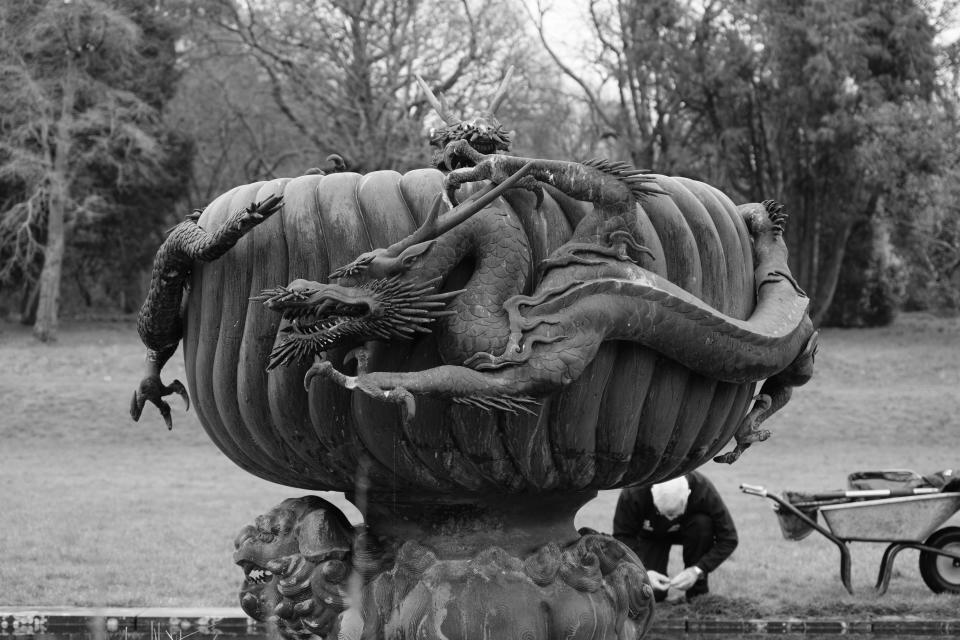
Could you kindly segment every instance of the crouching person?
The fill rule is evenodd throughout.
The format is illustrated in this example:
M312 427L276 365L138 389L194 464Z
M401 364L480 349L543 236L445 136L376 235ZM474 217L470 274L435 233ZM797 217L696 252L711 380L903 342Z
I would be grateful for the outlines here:
M648 573L657 601L663 600L671 587L685 592L687 600L709 592L708 575L730 556L738 544L737 532L728 509L711 481L702 474L695 471L687 475L659 484L626 488L621 492L614 515L614 536L636 552ZM684 568L671 577L668 572L670 548L674 545L681 545Z

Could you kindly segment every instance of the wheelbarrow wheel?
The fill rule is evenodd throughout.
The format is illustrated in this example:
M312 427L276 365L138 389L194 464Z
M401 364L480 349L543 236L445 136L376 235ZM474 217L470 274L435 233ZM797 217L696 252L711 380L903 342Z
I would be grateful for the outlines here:
M960 593L960 560L927 551L921 551L919 555L919 567L922 579L929 588L935 593ZM934 532L924 543L928 546L960 554L960 527L947 527Z

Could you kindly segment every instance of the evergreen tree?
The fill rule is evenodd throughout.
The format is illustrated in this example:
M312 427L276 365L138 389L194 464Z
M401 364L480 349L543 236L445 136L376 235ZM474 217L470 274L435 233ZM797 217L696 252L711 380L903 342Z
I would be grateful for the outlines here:
M588 19L598 43L589 73L562 67L584 90L591 108L605 125L604 137L616 140L612 151L630 155L636 165L710 181L741 201L781 200L792 214L786 235L796 275L812 298L815 322L820 323L826 318L839 282L845 280L842 295L862 298L863 278L889 277L893 271L866 266L898 261L890 253L897 239L884 231L865 233L865 225L885 225L884 219L914 215L906 189L926 189L926 183L945 172L943 147L902 139L901 131L940 130L946 109L936 99L938 64L934 25L926 5L916 0L778 0L713 0L706 2L671 0L600 0L590 4ZM892 296L901 286L883 287L873 283L870 291ZM847 250L884 253L855 257L845 264ZM884 305L897 306L893 296Z
M0 106L0 179L12 187L14 195L3 200L0 211L0 284L10 285L15 278L37 282L37 308L34 335L43 341L55 338L65 257L78 228L106 236L115 231L120 217L136 226L136 217L122 215L131 211L130 201L143 188L160 188L168 179L170 141L182 148L184 144L163 131L157 108L164 100L164 83L155 83L157 68L172 69L172 57L157 65L164 36L158 22L144 19L156 10L153 2L107 2L99 0L28 0L0 5L0 89L6 98ZM134 234L123 242L140 242L144 234ZM143 29L131 16L139 17L148 29Z

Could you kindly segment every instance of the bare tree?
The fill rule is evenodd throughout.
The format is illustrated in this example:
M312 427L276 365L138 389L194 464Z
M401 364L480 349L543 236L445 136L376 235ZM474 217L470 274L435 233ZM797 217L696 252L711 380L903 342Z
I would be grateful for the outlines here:
M351 170L404 169L425 164L430 156L424 122L432 120L431 108L416 85L415 74L421 75L435 93L444 94L453 111L460 113L482 106L509 66L514 65L524 77L527 53L535 48L513 3L503 0L318 0L294 3L256 3L237 0L208 0L193 5L192 32L185 51L190 69L185 82L196 90L178 97L177 117L196 128L200 161L198 183L206 196L221 190L242 173L247 180L294 173L323 162L327 154L337 153L346 158ZM217 173L229 179L207 190L203 182L216 183ZM224 142L234 150L224 155Z
M41 262L34 336L43 341L55 339L64 253L71 225L80 218L97 216L106 204L88 182L92 166L103 172L108 165L121 182L156 165L160 152L156 141L145 130L143 125L156 120L156 112L131 93L111 86L110 79L121 78L137 55L138 29L129 19L98 0L78 0L68 3L43 0L26 0L22 2L0 4L0 87L5 99L0 107L0 179L15 195L0 203L0 283L16 275L27 279L36 277L33 270Z
M685 116L688 109L683 97L694 93L688 85L699 81L702 75L695 73L698 57L713 34L711 29L717 13L714 1L704 3L700 17L675 0L640 2L629 0L590 0L582 5L582 19L586 29L579 34L583 40L575 56L558 48L546 22L555 10L549 0L538 0L535 6L528 8L528 14L542 45L558 67L581 90L594 122L595 144L610 154L630 159L636 165L667 171L687 160L689 138L695 128Z

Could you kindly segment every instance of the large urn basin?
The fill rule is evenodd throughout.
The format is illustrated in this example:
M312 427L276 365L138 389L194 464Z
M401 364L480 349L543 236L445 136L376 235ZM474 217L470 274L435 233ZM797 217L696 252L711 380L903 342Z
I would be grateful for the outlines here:
M252 298L263 290L301 278L325 282L329 273L369 249L386 246L416 229L442 186L442 174L429 168L402 174L390 171L309 176L244 185L225 194L206 207L199 224L212 231L238 209L274 193L284 193L284 210L253 230L219 260L195 266L184 316L184 351L190 393L203 427L220 450L243 469L269 481L310 490L354 491L360 477L375 491L457 495L524 494L563 491L587 492L668 478L695 468L719 452L731 438L750 404L755 383L733 384L705 378L647 348L629 342L606 342L580 378L542 401L531 413L481 409L425 397L419 400L415 418L404 426L398 408L315 377L307 389L303 388L308 362L266 371L281 319ZM657 176L657 183L670 197L658 196L636 207L637 222L653 257L649 268L732 318L747 319L754 307L754 270L750 237L732 202L715 188L692 180ZM533 265L567 240L588 206L549 190L538 212L531 193L511 190L505 200L527 234ZM435 336L427 335L413 342L390 344L388 362L397 370L417 371L441 364ZM472 275L466 262L445 287L457 288ZM347 373L355 364L337 351L327 357Z

